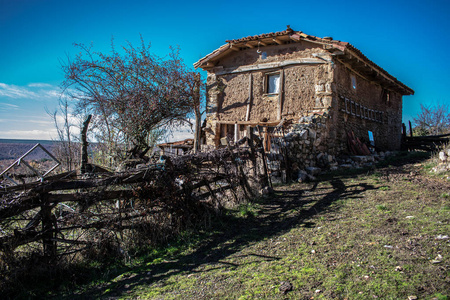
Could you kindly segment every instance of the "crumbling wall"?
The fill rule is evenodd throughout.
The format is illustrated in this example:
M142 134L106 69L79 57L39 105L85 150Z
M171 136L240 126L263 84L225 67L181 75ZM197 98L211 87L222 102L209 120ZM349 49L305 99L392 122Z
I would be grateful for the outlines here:
M288 153L292 171L304 170L309 167L327 167L335 161L335 150L333 147L329 147L330 141L329 133L330 129L329 115L326 113L321 114L317 114L301 118L298 123L292 126L289 133L286 136L286 141L288 144Z

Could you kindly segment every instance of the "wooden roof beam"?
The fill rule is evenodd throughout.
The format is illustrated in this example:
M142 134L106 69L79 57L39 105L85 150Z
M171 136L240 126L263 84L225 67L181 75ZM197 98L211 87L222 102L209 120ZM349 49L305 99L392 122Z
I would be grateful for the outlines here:
M236 44L231 44L229 48L230 49L236 51L240 51L239 47L236 46Z
M255 45L253 45L248 42L244 44L246 45L245 46L249 48L255 48Z
M258 41L258 45L265 46L269 45L268 44L260 40Z
M273 38L273 41L280 45L284 44L283 41L278 38L274 37L276 38Z

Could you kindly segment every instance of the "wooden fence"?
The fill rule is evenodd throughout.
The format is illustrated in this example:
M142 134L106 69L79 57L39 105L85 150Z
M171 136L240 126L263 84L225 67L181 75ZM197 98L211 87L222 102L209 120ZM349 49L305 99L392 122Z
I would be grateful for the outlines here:
M161 241L189 226L206 221L212 211L218 211L229 202L238 203L245 198L250 199L265 186L270 185L269 172L262 139L252 133L250 138L244 137L233 146L224 140L224 148L209 152L164 159L153 164L119 173L91 173L69 172L45 178L41 181L1 188L0 193L0 251L5 259L19 252L27 253L38 252L51 261L79 253L91 253L97 249L121 249L140 242Z

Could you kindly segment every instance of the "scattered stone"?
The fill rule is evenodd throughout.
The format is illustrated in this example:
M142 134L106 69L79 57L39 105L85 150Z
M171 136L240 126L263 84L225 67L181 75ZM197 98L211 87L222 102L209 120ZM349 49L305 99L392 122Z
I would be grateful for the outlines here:
M413 219L416 217L412 216L407 216L404 218L409 219Z
M432 264L436 264L441 263L443 258L442 255L438 254L438 255L435 259L431 261Z
M311 253L314 254L317 252L313 249L312 251L311 249Z
M340 167L344 169L349 169L353 167L353 165L351 164L341 164Z
M439 152L439 159L443 162L447 161L447 156L445 152L444 151L440 151L442 152Z
M308 173L314 176L316 176L320 174L321 170L320 168L314 167L307 167L306 170Z
M279 291L284 294L288 294L286 293L293 290L293 285L289 282L286 281L285 283L284 281L280 283Z
M375 157L371 155L367 156L366 155L366 160L369 162L375 162Z
M395 248L393 246L389 245L384 245L384 248L386 248L390 249Z
M418 299L417 296L413 295L409 296L408 295L408 300L417 300Z
M334 159L332 155L328 155L327 158L329 163L332 163Z
M353 157L353 161L358 162L366 162L367 160L366 156L353 156L352 159Z
M322 290L319 289L315 290L316 295L317 294L322 292L320 291Z
M440 235L436 236L437 241L438 240L442 240L449 239L449 236L445 235Z
M309 181L316 181L317 179L315 176L311 175L308 174L307 176Z
M298 173L298 177L297 181L300 183L306 182L307 178L308 178L308 174L303 170L299 170Z
M399 272L403 270L404 269L400 266L396 266L395 269L395 271Z
M302 130L299 134L299 138L305 140L308 138L308 131L306 130Z
M264 187L264 188L260 190L260 194L263 195L268 195L272 193L273 191L273 189L268 186Z

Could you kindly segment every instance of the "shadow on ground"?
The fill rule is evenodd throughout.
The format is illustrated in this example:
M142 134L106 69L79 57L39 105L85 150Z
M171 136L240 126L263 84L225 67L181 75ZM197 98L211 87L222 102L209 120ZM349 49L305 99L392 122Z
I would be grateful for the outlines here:
M113 299L125 295L135 287L141 285L149 285L162 280L170 276L182 273L187 274L196 273L201 265L207 264L213 267L208 270L225 265L237 267L240 266L224 261L227 257L238 252L249 245L267 238L283 234L293 228L300 226L313 227L314 223L308 222L308 219L315 215L329 210L332 203L341 198L346 197L359 198L359 194L367 190L375 189L372 185L364 184L345 185L342 179L336 177L329 180L308 184L286 186L275 188L274 194L260 201L260 210L257 216L246 218L225 217L220 228L213 228L214 233L191 253L170 261L145 266L145 263L130 270L134 275L90 289L79 295L70 295L70 299L101 298ZM260 260L275 260L279 258L255 254L249 254Z

